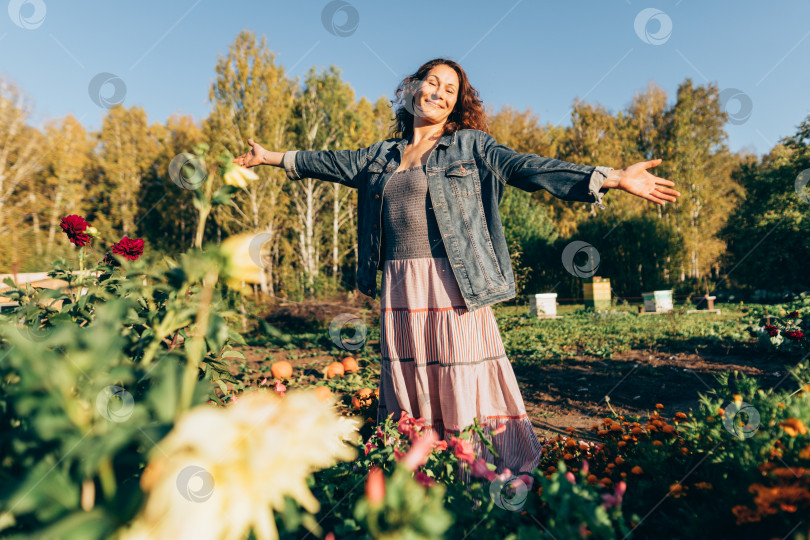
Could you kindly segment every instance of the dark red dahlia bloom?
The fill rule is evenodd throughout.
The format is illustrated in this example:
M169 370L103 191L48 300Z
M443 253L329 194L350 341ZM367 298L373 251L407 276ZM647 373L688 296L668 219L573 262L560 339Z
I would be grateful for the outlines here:
M143 253L144 239L130 239L125 235L120 241L112 245L111 249L112 253L125 257L128 260L136 260Z
M88 245L92 239L90 235L84 232L89 226L87 222L81 216L75 215L69 215L62 218L60 224L61 227L68 237L69 241L75 245L82 247Z
M796 318L799 316L799 312L796 310L794 310L787 315L788 318Z
M803 332L799 331L797 331L789 330L784 333L786 338L798 341L802 340L805 337Z
M768 332L769 336L776 336L779 332L779 328L773 325L765 325L764 329Z

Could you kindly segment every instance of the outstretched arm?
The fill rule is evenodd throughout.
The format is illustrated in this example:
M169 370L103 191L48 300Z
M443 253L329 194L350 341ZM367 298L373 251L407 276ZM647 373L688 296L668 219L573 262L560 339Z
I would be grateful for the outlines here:
M636 163L620 170L612 170L605 181L604 186L610 188L616 188L646 199L661 205L667 202L674 202L682 194L669 186L675 186L673 181L653 175L645 170L661 163L662 159L657 159Z
M339 183L357 189L357 176L362 168L368 163L370 147L364 148L353 151L349 150L331 151L333 150L315 151L310 150L279 152L268 151L248 138L248 142L252 147L252 151L234 159L234 163L247 167L263 164L276 166L284 168L289 179L294 180L299 180L303 178L314 178Z
M605 208L601 202L602 196L608 189L619 189L662 205L668 202L674 202L681 194L670 187L675 185L673 181L650 174L646 169L659 165L662 159L639 162L619 170L607 167L580 165L537 155L530 153L521 153L496 142L492 136L482 132L482 138L480 152L482 160L503 185L509 185L531 192L543 188L556 197L566 200L592 202L601 208Z

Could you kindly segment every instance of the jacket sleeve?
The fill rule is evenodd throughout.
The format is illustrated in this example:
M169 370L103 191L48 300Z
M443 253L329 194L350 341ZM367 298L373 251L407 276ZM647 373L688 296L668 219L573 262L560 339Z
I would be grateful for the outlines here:
M565 200L585 202L591 202L601 209L605 208L602 198L609 188L603 187L608 174L613 169L609 167L576 164L528 153L520 153L502 144L497 143L492 136L482 131L481 136L480 156L487 167L502 185L510 185L528 192L544 189L556 197Z
M323 151L301 150L286 151L282 159L282 164L290 180L299 180L305 178L311 178L334 182L356 189L358 185L357 178L359 173L368 162L372 146L355 150L327 150Z

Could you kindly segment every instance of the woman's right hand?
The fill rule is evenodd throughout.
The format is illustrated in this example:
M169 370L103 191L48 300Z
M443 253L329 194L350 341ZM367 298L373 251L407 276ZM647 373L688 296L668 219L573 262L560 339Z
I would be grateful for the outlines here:
M250 152L246 153L235 158L233 161L237 165L248 168L265 163L265 155L267 152L263 147L249 138L248 141L252 148Z

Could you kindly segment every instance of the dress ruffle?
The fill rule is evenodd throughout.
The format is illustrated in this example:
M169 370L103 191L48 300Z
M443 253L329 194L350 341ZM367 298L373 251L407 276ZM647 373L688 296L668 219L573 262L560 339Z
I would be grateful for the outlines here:
M472 442L477 455L494 464L498 474L508 467L513 474L527 473L538 465L542 448L528 417L511 364L507 357L494 315L489 305L468 312L447 258L425 258L384 260L381 299L381 337L382 365L378 422L391 414L398 421L403 410L413 417L424 417L432 430L445 440L478 419L487 434L503 425L506 429L491 440L499 457L494 457L476 437Z

